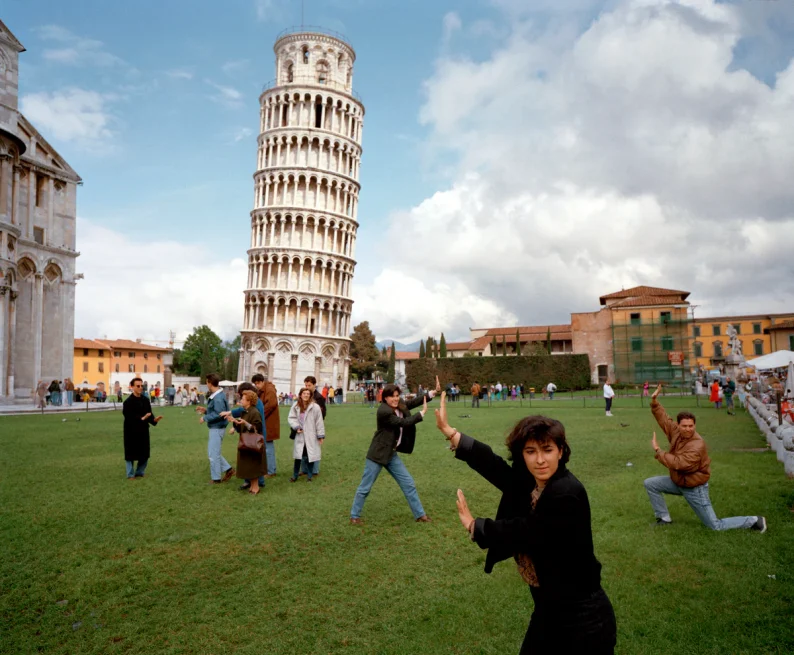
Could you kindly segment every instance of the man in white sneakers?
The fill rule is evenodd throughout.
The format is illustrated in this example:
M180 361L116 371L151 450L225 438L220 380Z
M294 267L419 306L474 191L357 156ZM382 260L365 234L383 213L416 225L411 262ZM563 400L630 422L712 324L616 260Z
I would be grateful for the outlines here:
M603 388L603 392L605 401L606 415L608 417L612 417L611 408L613 399L615 394L607 379L604 384Z

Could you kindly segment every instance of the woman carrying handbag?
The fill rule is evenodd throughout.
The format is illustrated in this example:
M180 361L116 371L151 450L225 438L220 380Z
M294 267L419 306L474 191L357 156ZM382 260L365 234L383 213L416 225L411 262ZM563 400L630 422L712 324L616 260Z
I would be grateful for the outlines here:
M241 396L241 402L244 412L241 417L231 419L240 437L238 443L236 473L237 477L244 480L250 480L249 494L255 495L259 493L259 478L266 473L266 458L264 446L263 427L261 415L257 407L258 398L255 392L246 389Z

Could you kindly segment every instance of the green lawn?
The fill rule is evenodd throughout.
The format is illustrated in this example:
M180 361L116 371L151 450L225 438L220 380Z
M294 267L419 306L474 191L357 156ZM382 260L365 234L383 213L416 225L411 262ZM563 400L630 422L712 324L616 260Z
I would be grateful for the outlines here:
M122 653L253 654L306 653L407 654L444 653L509 655L518 651L531 611L531 597L510 562L501 563L490 576L483 574L484 553L468 540L455 511L455 489L463 487L475 515L494 516L499 494L453 457L430 421L420 424L416 452L405 458L433 524L415 524L395 482L384 472L364 508L365 527L349 526L348 514L374 428L374 412L360 406L330 408L321 477L311 483L290 484L291 442L284 437L278 444L279 474L257 498L237 491L237 483L208 487L206 432L191 409L164 408L165 419L152 433L152 456L145 480L125 480L120 412L75 415L0 417L0 597L2 653ZM638 398L616 402L613 419L605 418L597 402L560 400L532 405L566 424L573 452L570 468L587 487L592 507L596 554L603 565L603 584L615 607L619 629L618 652L627 654L786 653L794 652L794 487L771 452L755 452L766 445L747 415L733 417L700 407L698 428L709 444L712 460L711 496L718 516L764 513L771 527L765 535L743 530L715 534L703 528L681 498L669 501L675 525L656 529L641 480L665 472L653 459L649 443L654 420ZM451 424L498 448L511 425L531 410L502 404L489 410L450 405ZM693 405L691 397L666 399L670 409ZM223 454L233 462L236 440L227 437Z

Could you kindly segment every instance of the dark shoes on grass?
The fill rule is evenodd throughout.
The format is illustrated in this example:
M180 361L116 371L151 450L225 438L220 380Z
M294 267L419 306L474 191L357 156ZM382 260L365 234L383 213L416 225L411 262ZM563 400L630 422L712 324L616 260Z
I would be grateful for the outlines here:
M758 516L756 522L750 529L758 531L762 533L766 532L767 528L767 522L764 516Z

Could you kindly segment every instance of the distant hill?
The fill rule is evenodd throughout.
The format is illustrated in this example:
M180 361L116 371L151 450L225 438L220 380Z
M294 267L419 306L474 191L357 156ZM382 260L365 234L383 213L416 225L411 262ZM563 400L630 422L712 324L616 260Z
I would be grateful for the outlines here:
M421 340L417 340L417 341L407 344L402 343L398 341L394 341L395 347L397 351L412 352L418 352L420 347ZM392 343L392 340L386 340L382 341L376 341L376 346L380 351L384 347L390 347Z

